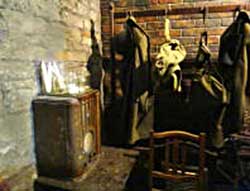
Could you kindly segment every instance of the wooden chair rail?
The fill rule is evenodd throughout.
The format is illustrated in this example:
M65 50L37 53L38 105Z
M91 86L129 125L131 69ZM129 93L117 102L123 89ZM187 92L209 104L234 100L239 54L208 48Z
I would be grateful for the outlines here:
M156 139L171 138L183 139L187 139L192 140L198 142L200 141L200 139L199 135L195 135L190 133L176 130L175 132L175 130L173 131L157 132L150 132L153 133L153 137ZM201 133L201 136L205 136L205 134L203 133Z
M196 135L185 131L174 131L154 132L153 129L150 133L150 137L149 164L150 177L149 187L152 188L153 182L153 177L162 179L175 181L198 180L199 185L202 185L205 180L205 133L200 133L200 135ZM186 142L184 141L189 141L199 143L199 151L196 155L198 156L198 166L194 169L188 169L188 165L186 164L187 160L187 145L182 143ZM155 152L155 147L157 139L165 140L165 148L163 153L165 156L160 161L162 169L154 168Z

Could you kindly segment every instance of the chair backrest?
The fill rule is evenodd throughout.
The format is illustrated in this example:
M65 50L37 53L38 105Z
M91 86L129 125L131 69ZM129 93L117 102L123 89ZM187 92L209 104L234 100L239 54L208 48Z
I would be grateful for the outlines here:
M149 186L151 190L153 183L152 182L153 178L159 178L167 180L177 181L186 180L190 178L199 180L199 184L203 184L205 179L205 133L201 133L198 135L193 134L183 131L170 131L158 132L150 131L150 158L149 165L150 175ZM195 146L200 151L197 153L198 157L198 167L196 171L190 172L187 167L187 157L188 151L189 146ZM164 161L163 159L164 167L164 171L156 170L154 168L155 149L158 148L159 144L164 148Z

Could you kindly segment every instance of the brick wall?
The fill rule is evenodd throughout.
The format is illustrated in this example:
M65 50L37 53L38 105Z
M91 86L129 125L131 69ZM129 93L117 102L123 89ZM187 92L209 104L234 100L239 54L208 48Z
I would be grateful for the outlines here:
M100 0L46 0L0 0L0 180L2 175L6 176L15 172L19 169L34 162L32 130L31 100L37 93L37 85L35 79L35 74L34 63L38 60L53 60L64 61L68 69L77 70L81 70L87 61L91 53L91 38L90 33L91 25L90 20L92 19L95 24L96 37L99 43L101 42L100 13Z
M233 12L220 12L218 13L208 13L206 21L206 25L204 25L202 13L187 14L169 15L168 18L170 19L172 27L170 32L172 37L181 41L181 43L185 46L188 53L186 58L192 59L195 57L200 35L205 29L208 31L209 39L208 37L209 47L213 53L213 58L217 58L218 53L219 39L224 30L233 22ZM147 10L173 8L171 9L198 7L224 5L244 4L249 3L249 0L212 0L208 1L200 0L113 0L115 7L115 11L119 12L131 10ZM151 41L151 50L152 56L155 56L158 51L160 46L164 41L164 22L165 16L147 16L143 17L136 17L138 23L146 30L150 37ZM102 29L103 47L104 55L109 57L110 21L108 6L108 0L101 0L102 20ZM123 27L124 19L115 19L115 31L117 32L121 31Z

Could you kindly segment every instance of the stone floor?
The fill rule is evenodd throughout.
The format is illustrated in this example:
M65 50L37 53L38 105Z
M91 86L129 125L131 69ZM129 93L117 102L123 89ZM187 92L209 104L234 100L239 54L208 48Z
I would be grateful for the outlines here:
M0 183L0 191L33 191L33 182L37 175L36 176L36 171L35 166L31 165L29 166L27 166L21 169L18 174L15 174L8 178L8 179L1 182Z
M126 182L135 163L139 152L131 150L118 148L106 147L102 148L102 152L91 165L87 168L85 173L80 177L76 179L72 180L58 180L42 177L37 179L39 182L39 184L43 184L50 185L48 190L59 191L68 190L77 191L109 191L111 187L113 191L124 191L126 184ZM34 181L37 177L35 167L33 166L29 166L21 170L20 173L13 176L3 182L0 182L0 191L33 191ZM47 188L45 189L42 188L42 191L47 191ZM51 189L53 185L55 189ZM41 186L38 187L41 189Z
M112 191L122 191L120 190L129 191L146 191L147 173L147 169L145 165L145 160L143 157L139 157L135 163L135 158L126 157L121 160L117 154L107 153L103 155L106 162L101 163L95 171L91 174L87 180L89 182L85 186L84 191L111 191L110 187L113 187ZM33 185L34 181L37 177L35 167L33 166L27 166L22 169L18 174L12 176L8 179L4 181L0 181L0 191L33 191ZM229 191L233 190L233 185L226 182L218 182L213 185L213 191ZM240 179L240 185L238 191L250 191L250 179ZM249 129L250 125L250 100L248 100L248 108L245 113L244 127ZM179 191L181 190L186 191L189 185L182 184L182 185L169 190ZM117 152L121 154L123 149L113 148L116 151L112 153L117 153ZM121 174L128 170L132 170L130 174ZM96 184L99 182L103 182L106 184ZM147 130L144 129L141 133L145 133ZM125 188L123 189L124 184L126 184ZM113 182L109 181L113 178ZM91 185L95 185L95 186L91 188ZM111 174L107 177L106 174ZM134 160L133 162L132 162L128 160ZM119 177L115 175L120 174Z
M112 148L113 151L103 153L103 158L101 163L97 163L100 165L95 165L94 170L92 169L88 176L85 176L83 183L76 189L71 190L78 191L143 191L147 191L147 187L148 175L146 159L141 154L139 158L136 152L125 152L126 154L124 156L124 149ZM33 191L33 184L35 179L37 178L35 168L34 166L30 166L22 169L20 173L13 176L8 179L0 184L0 191ZM212 186L210 184L208 187L208 191L212 190L215 191L233 191L233 185L222 179L217 179ZM193 184L191 183L174 184L168 183L168 191L193 191ZM249 179L242 179L238 191L246 191L250 190L250 183ZM58 183L49 183L53 185L59 184ZM63 191L59 189L55 189L55 191ZM48 191L47 189L41 191Z

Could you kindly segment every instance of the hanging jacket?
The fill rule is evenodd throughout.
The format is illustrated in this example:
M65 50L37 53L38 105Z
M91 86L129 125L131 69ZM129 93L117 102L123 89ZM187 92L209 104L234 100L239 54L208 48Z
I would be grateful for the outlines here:
M241 130L243 125L243 115L245 104L245 93L247 86L248 71L247 60L250 55L248 56L246 52L247 44L247 40L249 37L246 33L245 28L250 24L250 20L248 14L244 11L240 11L238 15L236 20L231 24L221 37L220 41L219 56L219 70L224 79L226 88L230 93L230 98L229 105L226 112L224 121L225 131L226 134L233 133L237 132Z
M138 134L137 130L143 120L143 118L146 114L148 109L148 97L152 94L151 75L150 48L149 37L142 28L138 25L133 17L129 17L126 22L124 31L113 37L111 49L112 63L112 75L113 107L119 108L119 114L115 113L119 122L118 127L120 128L121 136L119 141L123 144L132 143L132 144L140 138ZM121 56L120 60L116 60L116 54Z

